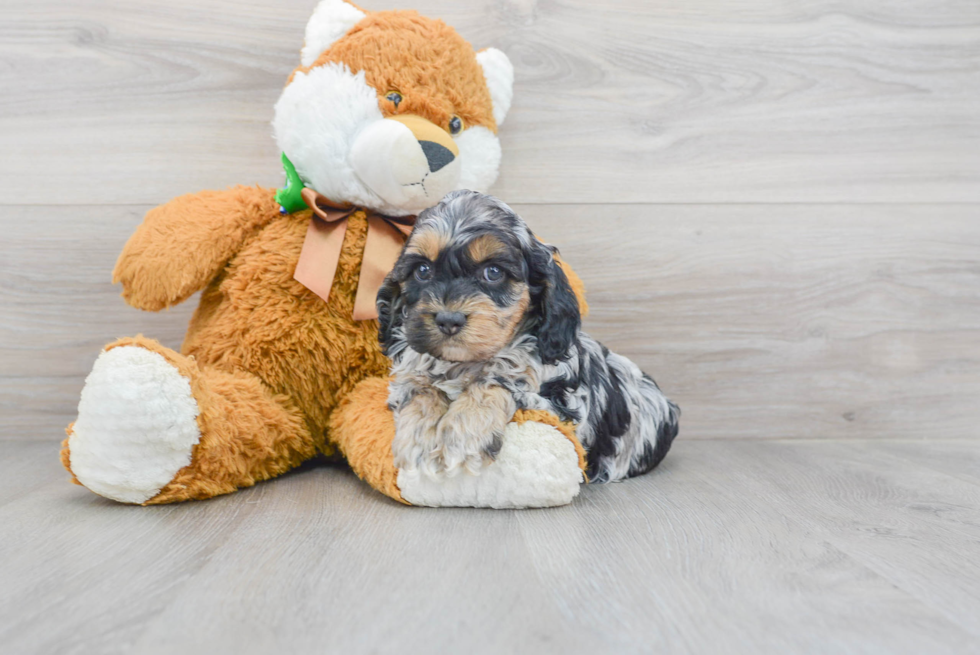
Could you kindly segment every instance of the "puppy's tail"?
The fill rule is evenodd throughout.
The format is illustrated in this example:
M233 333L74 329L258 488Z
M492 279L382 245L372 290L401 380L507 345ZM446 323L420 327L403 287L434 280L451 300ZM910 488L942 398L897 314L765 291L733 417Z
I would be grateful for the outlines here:
M636 451L633 455L626 477L632 477L646 473L656 467L666 456L679 430L680 408L674 403L667 399L651 377L643 373L640 395L642 407L633 418L642 422L641 437Z

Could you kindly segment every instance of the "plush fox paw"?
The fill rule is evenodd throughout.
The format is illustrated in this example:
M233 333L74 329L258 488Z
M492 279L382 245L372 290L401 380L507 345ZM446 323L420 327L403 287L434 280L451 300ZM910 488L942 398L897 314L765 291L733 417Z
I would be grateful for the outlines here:
M416 458L398 462L392 447L397 437L393 412L388 408L389 380L385 378L369 378L360 382L342 402L331 418L330 433L356 473L377 490L398 501L414 505L433 506L511 508L556 506L570 503L579 492L580 486L584 481L585 453L575 435L574 427L546 411L520 409L506 426L495 459L481 467L478 475L461 472L453 477L441 476L433 479L424 473L421 467L410 465ZM429 409L441 417L437 409L445 410L445 402Z
M574 444L555 427L534 421L507 424L499 450L494 461L483 466L478 475L465 473L435 480L415 469L399 469L397 483L403 499L414 505L433 506L509 508L548 507L569 504L578 493L583 479L579 455Z
M137 346L119 346L103 352L96 361L81 393L78 418L69 431L67 460L72 473L81 484L99 495L125 503L142 503L154 497L184 467L190 463L193 449L202 437L197 422L199 407L192 394L190 381L160 354Z

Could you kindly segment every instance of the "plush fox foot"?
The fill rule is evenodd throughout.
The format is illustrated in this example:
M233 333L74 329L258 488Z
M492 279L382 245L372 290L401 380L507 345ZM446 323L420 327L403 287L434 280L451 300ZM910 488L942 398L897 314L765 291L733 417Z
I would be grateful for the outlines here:
M200 411L191 391L190 381L159 354L134 345L104 351L97 360L81 394L78 417L68 437L71 471L80 483L99 495L125 503L142 503L152 498L184 468L190 464L193 450L202 437L197 421Z
M387 406L388 379L373 378L362 381L335 411L331 421L331 436L359 476L380 491L400 501L415 505L433 506L512 508L557 506L570 503L577 494L584 479L585 454L575 435L573 427L547 412L520 410L505 430L501 449L493 462L483 467L478 475L464 474L433 480L415 470L400 469L395 466L391 446L395 433L393 416Z
M483 467L479 475L465 473L433 480L417 470L399 470L397 482L403 498L414 505L507 508L548 507L568 504L577 496L583 477L578 454L573 443L554 426L534 421L512 422L506 428L501 449L493 462Z
M304 421L255 377L242 371L228 372L204 366L149 339L138 337L113 343L99 356L82 390L77 421L68 428L68 437L63 444L62 461L78 482L99 495L125 503L157 504L219 495L283 473L317 453Z

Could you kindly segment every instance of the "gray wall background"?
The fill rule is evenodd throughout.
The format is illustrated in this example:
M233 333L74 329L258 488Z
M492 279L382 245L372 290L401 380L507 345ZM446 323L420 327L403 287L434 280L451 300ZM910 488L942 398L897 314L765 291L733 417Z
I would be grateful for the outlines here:
M980 395L980 4L973 0L818 1L790 4L773 0L473 2L389 0L365 3L366 9L415 8L453 24L476 47L496 46L509 54L517 70L514 107L501 131L505 160L495 193L517 208L543 237L558 245L588 285L593 311L586 328L610 347L636 359L684 408L684 438L976 438ZM313 1L1 1L0 36L0 440L58 440L73 415L84 377L105 341L141 332L177 347L196 300L156 316L128 308L109 281L115 257L145 211L177 194L240 183L280 185L281 174L269 124L279 91L295 64Z

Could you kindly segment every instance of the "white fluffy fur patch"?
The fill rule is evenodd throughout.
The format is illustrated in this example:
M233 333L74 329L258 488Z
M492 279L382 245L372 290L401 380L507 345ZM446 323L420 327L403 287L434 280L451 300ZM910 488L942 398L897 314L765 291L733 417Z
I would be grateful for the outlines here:
M304 47L301 52L301 62L303 66L311 66L321 54L366 16L366 14L343 0L322 0L317 6L306 27Z
M477 53L477 59L483 70L492 101L494 118L498 126L503 123L511 106L513 95L514 71L513 66L506 54L496 48L487 48Z
M399 470L397 482L403 498L414 505L431 506L509 508L548 507L568 504L578 494L583 477L578 464L578 456L572 443L554 427L535 422L507 424L502 447L495 462L484 468L478 477L464 473L435 482L416 471Z
M192 450L201 437L197 422L199 408L192 395L189 381L159 354L134 346L124 346L105 351L99 356L82 390L77 419L69 440L71 470L82 484L99 495L125 503L141 503L155 496L181 469L190 463Z
M480 126L476 126L463 131L455 140L460 152L461 169L459 180L456 186L456 190L470 190L484 192L488 190L497 179L501 158L501 147L498 137L488 129Z

